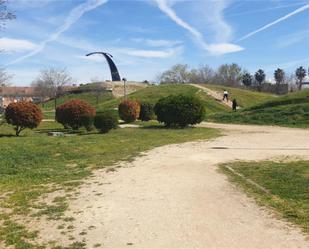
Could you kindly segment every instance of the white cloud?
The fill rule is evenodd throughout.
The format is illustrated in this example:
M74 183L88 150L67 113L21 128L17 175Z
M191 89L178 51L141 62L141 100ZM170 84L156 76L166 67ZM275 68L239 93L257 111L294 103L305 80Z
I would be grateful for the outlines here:
M15 39L4 37L2 38L0 38L0 48L6 52L21 52L34 49L38 46L30 41L21 39Z
M260 28L247 34L236 41L241 41L246 39L254 35L271 27L279 23L288 19L293 16L305 11L305 10L309 9L309 4L307 4L299 8L292 12L291 12L284 16L272 22L267 24Z
M245 49L235 44L227 43L208 44L204 39L202 34L195 28L177 16L176 12L170 7L169 1L165 0L154 0L157 4L161 11L164 13L173 20L176 24L190 32L193 36L193 38L198 45L203 49L215 55L220 55L228 53L238 52Z
M209 44L209 52L210 50L213 54L222 55L220 54L225 54L229 53L238 52L243 50L243 48L235 44L227 43L220 43L216 44Z
M44 50L45 46L49 43L57 40L62 33L66 31L82 17L85 13L90 11L106 3L109 0L89 0L79 5L71 10L67 18L65 19L64 24L59 27L58 30L50 35L49 38L43 41L38 45L36 49L25 55L16 59L8 64L9 65L15 64L26 59L35 55L43 50Z
M145 50L127 49L120 49L120 52L132 56L146 58L167 58L172 57L181 53L182 53L183 49L181 46L179 47L163 50Z
M182 44L182 41L171 40L157 39L153 39L135 38L130 39L134 42L139 43L143 43L145 45L152 47L172 47L176 45Z

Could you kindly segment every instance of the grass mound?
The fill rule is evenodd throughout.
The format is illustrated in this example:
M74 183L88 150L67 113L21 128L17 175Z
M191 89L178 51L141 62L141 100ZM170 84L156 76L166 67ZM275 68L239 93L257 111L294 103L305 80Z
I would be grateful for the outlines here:
M272 94L242 89L230 87L215 85L204 85L210 89L223 93L224 89L228 91L230 96L231 101L232 99L236 98L237 100L238 105L244 108L257 105L266 101L275 100L276 96Z
M209 119L216 122L231 123L260 124L261 125L276 125L292 127L301 127L305 128L309 127L309 90L304 90L304 91L288 94L284 96L244 109L235 113L234 112L214 114Z
M164 84L166 85L161 85L148 87L140 90L128 95L128 99L137 100L143 102L147 102L153 104L155 104L160 98L165 97L172 94L191 94L199 96L202 100L205 106L206 110L206 115L219 112L225 112L229 109L223 105L219 103L215 100L202 91L195 87L189 85L181 84ZM119 103L124 99L120 98L118 99L114 99L106 101L98 105L98 109L110 109L117 108Z

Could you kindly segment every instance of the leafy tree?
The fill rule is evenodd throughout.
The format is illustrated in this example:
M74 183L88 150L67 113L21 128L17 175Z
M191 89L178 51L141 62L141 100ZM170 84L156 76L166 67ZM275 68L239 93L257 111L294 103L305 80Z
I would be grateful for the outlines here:
M110 111L105 111L97 114L94 119L94 126L102 133L107 133L112 129L116 129L118 126L118 116L114 113Z
M189 74L188 71L188 66L183 64L178 64L176 65L175 65L170 69L164 72L158 77L161 84L167 84L171 83L175 84L180 83L187 83Z
M193 125L202 122L205 116L205 108L201 100L197 97L193 95L185 95L181 94L179 95L171 95L160 99L155 106L155 113L159 122L163 122L167 127L176 126L183 128L189 125Z
M255 73L254 77L255 75L255 79L258 83L258 90L261 91L261 86L263 82L264 81L266 76L263 70L261 69L260 69Z
M154 111L154 105L150 103L146 102L142 102L140 106L140 112L139 119L142 121L147 121L151 120L155 118Z
M70 127L71 128L77 131L80 127L84 127L88 130L92 130L91 129L93 125L93 120L95 116L96 112L95 108L88 103L84 101L76 99L73 99L61 105L56 108L56 121L60 123L66 128Z
M306 71L301 65L300 67L296 69L295 74L298 80L297 85L298 85L298 89L301 90L303 82L303 80L306 76Z
M57 104L57 98L59 94L63 91L64 86L65 86L72 82L72 78L66 69L62 69L48 68L50 69L46 69L42 70L37 78L32 84L35 88L37 93L39 93L40 96L54 98L54 107L56 110Z
M278 68L279 69L275 70L274 75L275 80L276 82L277 88L276 90L278 95L279 93L279 85L283 83L285 79L285 73L282 69Z
M125 100L121 102L118 107L118 112L121 119L128 123L133 122L139 117L140 113L140 105L137 101L131 100Z
M219 67L216 74L216 80L218 84L221 84L229 86L236 86L240 85L242 77L242 73L241 72L242 70L240 66L235 63L231 64L224 64Z
M41 109L36 105L32 103L24 101L20 101L22 102L12 103L8 105L5 111L5 118L8 124L15 126L16 136L19 136L20 132L25 129L28 128L32 129L37 127L40 123L43 117L43 115Z
M283 83L285 79L285 73L282 69L278 68L279 69L275 70L274 75L275 80L278 85Z
M245 72L242 76L242 81L243 85L247 86L247 87L252 85L252 79L253 81L251 74L247 72Z

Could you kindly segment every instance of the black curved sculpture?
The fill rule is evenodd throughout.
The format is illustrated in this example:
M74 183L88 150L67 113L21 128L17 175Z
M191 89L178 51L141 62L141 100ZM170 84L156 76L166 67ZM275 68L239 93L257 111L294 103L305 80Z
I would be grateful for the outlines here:
M110 54L102 52L93 52L88 54L85 56L90 56L94 54L100 54L104 56L107 61L108 62L111 73L112 81L121 81L121 79L117 68L115 64L111 58L113 58L114 57Z

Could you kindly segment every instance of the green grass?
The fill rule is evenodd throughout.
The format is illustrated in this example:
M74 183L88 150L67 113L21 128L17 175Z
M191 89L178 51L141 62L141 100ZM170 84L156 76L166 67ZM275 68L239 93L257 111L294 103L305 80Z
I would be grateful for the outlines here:
M155 122L144 123L142 128L135 129L130 128L114 130L107 134L89 133L82 131L74 135L63 137L53 137L47 136L47 131L63 131L62 126L54 122L43 122L37 130L25 130L20 137L15 137L13 127L6 125L0 125L0 140L1 145L0 156L0 197L7 193L6 197L0 200L0 208L8 209L11 213L9 217L0 214L0 223L5 220L4 224L0 226L0 239L7 243L12 243L16 246L23 243L29 243L24 247L15 248L42 248L25 238L24 226L19 228L22 232L11 240L11 226L20 226L9 218L14 214L29 215L32 208L34 216L45 216L52 219L60 219L67 206L65 196L59 196L49 205L37 202L42 195L60 189L67 191L75 191L84 178L91 175L92 170L109 166L123 160L131 160L141 152L163 145L212 138L219 135L218 130L203 128L173 129L167 129ZM64 221L70 218L66 217Z
M137 100L142 102L145 101L155 104L160 98L165 97L172 94L191 94L199 96L203 101L205 105L207 115L218 112L224 112L228 110L227 107L219 103L215 100L199 89L195 87L189 85L181 84L165 84L163 85L153 86L142 89L133 93L128 96L129 99ZM118 104L124 99L119 97L119 99L115 99L104 102L98 105L98 109L106 109L117 108Z
M137 91L133 93L128 95L128 98L142 102L145 101L150 103L155 104L160 98L165 97L171 94L194 94L200 97L204 102L207 114L212 114L220 112L225 112L229 110L226 106L222 105L202 91L192 86L183 84L167 84L165 85L151 86ZM114 109L118 107L118 104L125 98L119 98L117 99L112 97L111 93L101 93L99 96L99 103L97 104L96 94L90 93L83 93L81 94L74 94L66 95L62 96L57 99L57 105L63 104L65 102L72 99L81 99L86 101L96 107L97 111L101 111L107 109ZM54 101L52 100L47 102L42 105L44 115L44 119L54 119L55 112L53 111L54 105Z
M272 207L279 212L282 217L302 227L305 233L309 234L309 161L300 161L284 163L280 162L265 161L263 162L234 162L236 163L222 165L221 168L228 175L231 180L243 188L247 193L255 198L260 204ZM261 186L267 189L270 193L266 193L260 190L256 187L230 171L224 166L228 166L248 179L252 180Z
M290 127L294 127L309 128L309 90L302 90L304 91L289 94L272 100L261 103L255 106L252 106L236 112L220 113L215 114L210 117L209 116L209 120L217 122L230 123L256 124L263 125L277 125Z
M97 94L93 93L89 93L71 94L60 96L57 100L57 106L62 104L70 100L74 99L78 99L86 101L92 105L95 106L97 106L97 100L99 104L106 101L113 99L113 97L111 93L107 93L105 92ZM54 100L51 100L41 105L44 111L45 110L53 110L54 108Z
M245 108L259 104L263 102L276 99L276 95L249 90L242 89L238 88L229 87L217 85L208 85L207 83L206 87L208 87L213 90L223 93L224 89L226 89L229 93L229 97L232 101L235 97L236 98L238 105L244 108Z

